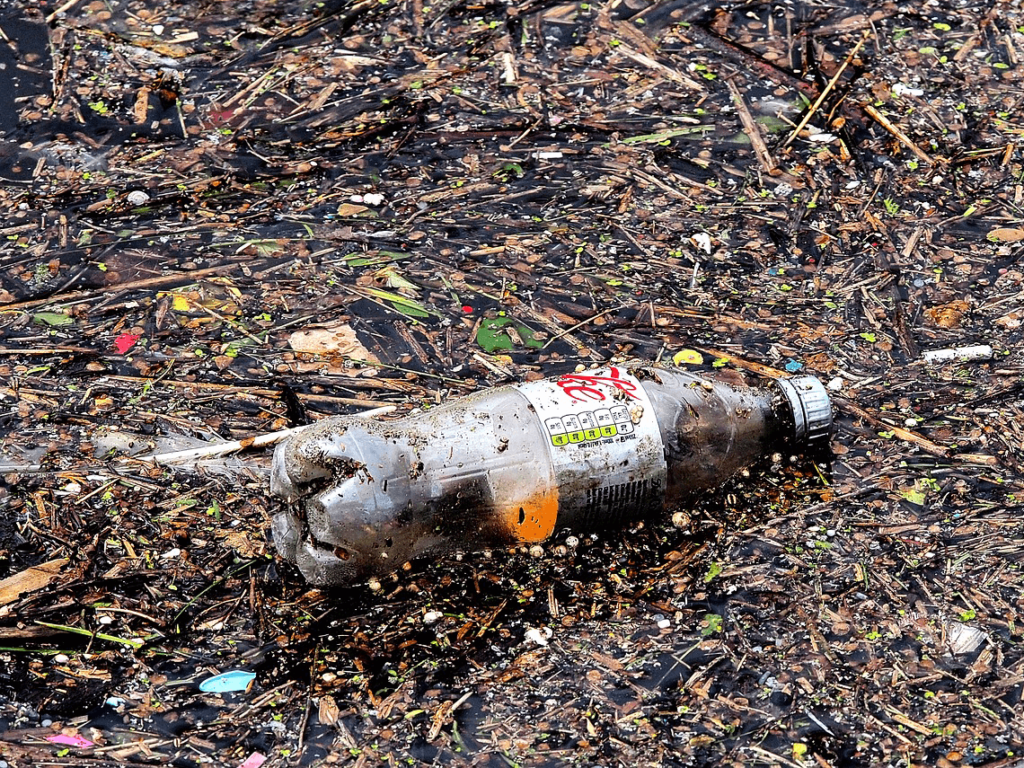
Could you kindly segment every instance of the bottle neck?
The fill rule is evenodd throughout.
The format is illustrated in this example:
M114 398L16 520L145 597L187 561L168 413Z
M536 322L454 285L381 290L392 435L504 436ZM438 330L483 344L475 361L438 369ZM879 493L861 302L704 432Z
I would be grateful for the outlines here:
M711 382L684 371L649 369L652 377L642 380L656 411L664 444L667 467L666 502L671 503L717 486L743 468L752 465L785 445L787 436L792 430L792 418L779 393L770 389L738 387L719 382Z

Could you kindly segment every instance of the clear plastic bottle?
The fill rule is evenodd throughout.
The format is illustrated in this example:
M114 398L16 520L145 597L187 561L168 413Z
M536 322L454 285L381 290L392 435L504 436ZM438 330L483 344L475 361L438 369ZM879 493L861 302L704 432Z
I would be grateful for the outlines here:
M833 420L828 395L818 379L805 376L776 380L763 388L734 387L673 368L615 366L483 391L419 414L385 423L338 416L320 422L277 446L270 489L289 504L273 520L275 544L284 558L296 564L311 584L341 584L393 571L412 558L450 551L542 542L562 527L585 531L641 517L652 518L695 493L712 488L769 453L784 448L796 452L827 446Z

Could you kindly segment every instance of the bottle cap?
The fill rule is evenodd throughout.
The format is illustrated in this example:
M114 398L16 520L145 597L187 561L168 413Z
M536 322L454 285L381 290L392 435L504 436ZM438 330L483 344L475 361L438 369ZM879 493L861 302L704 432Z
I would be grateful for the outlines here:
M796 376L777 380L777 383L789 402L793 414L794 426L793 438L795 447L805 447L812 450L827 447L833 424L831 403L826 389L818 379L812 376Z

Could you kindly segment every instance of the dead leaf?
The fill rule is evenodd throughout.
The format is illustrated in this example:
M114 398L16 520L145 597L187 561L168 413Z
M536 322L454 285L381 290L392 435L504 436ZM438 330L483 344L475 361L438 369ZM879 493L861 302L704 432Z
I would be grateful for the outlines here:
M340 355L351 358L375 363L380 361L359 340L354 330L347 323L323 328L314 328L295 332L289 338L289 345L295 352L323 355Z
M960 325L964 315L969 308L967 302L960 300L956 300L944 305L942 305L926 310L926 314L933 324L942 328L954 328Z
M997 228L990 231L987 235L988 239L1000 242L1019 242L1024 240L1024 228Z
M334 698L328 694L320 698L319 707L319 719L322 724L327 725L334 725L340 718L340 709Z
M1007 330L1012 330L1020 327L1024 321L1024 311L1013 311L994 320L993 323Z
M341 217L350 217L359 215L367 212L370 209L365 206L349 203L341 203L337 210L337 215Z

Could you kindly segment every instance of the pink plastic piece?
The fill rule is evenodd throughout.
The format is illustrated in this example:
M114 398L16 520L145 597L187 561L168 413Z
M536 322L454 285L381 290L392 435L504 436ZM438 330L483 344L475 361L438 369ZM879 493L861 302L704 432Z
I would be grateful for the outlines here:
M244 762L240 764L239 768L260 768L266 761L266 756L258 752L253 752Z
M93 742L79 735L54 734L46 737L47 741L57 744L82 748L87 748L95 745Z

